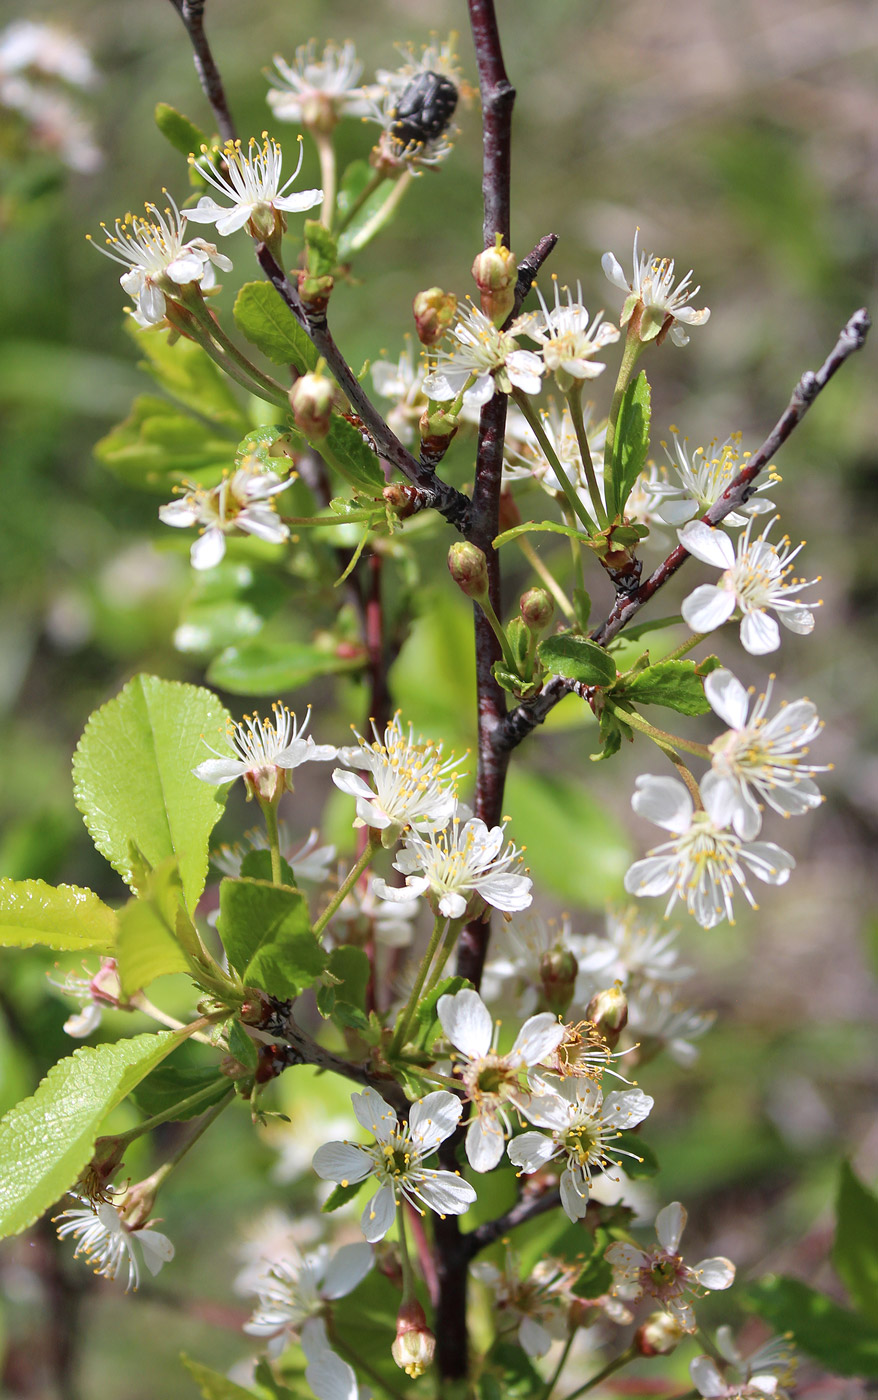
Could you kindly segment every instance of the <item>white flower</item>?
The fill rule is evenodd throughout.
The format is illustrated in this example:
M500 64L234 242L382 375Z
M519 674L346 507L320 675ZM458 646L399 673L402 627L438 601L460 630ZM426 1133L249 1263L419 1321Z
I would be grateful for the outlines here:
M256 1289L258 1301L252 1317L244 1326L244 1331L252 1335L270 1338L269 1354L276 1357L289 1343L292 1333L299 1333L307 1319L321 1315L326 1303L347 1295L355 1289L372 1267L373 1251L369 1244L343 1245L333 1256L325 1244L306 1256L291 1250L287 1256L268 1265Z
M700 287L691 287L691 270L674 289L674 260L640 253L638 249L639 228L634 237L632 282L627 280L619 262L610 251L602 256L602 269L612 284L627 294L620 321L621 326L627 324L639 304L642 308L638 335L643 342L658 336L669 317L669 337L678 345L685 345L689 338L683 326L698 326L706 323L710 314L709 309L697 310L686 304L700 292Z
M532 1174L560 1155L566 1158L560 1181L561 1204L569 1219L575 1222L586 1215L593 1170L604 1170L615 1163L616 1154L636 1158L636 1153L612 1146L620 1131L635 1126L646 1118L655 1101L638 1089L611 1092L604 1100L600 1088L593 1082L569 1079L559 1084L557 1092L532 1099L525 1111L530 1122L549 1131L550 1137L538 1132L525 1132L512 1140L507 1149L510 1160L526 1174Z
M497 1313L511 1317L517 1325L517 1336L519 1343L528 1355L539 1357L545 1355L553 1341L566 1339L570 1331L571 1288L578 1276L578 1266L555 1259L541 1259L523 1276L518 1258L507 1244L503 1268L487 1261L480 1261L472 1266L472 1274L493 1292L493 1308Z
M55 25L18 18L0 31L0 75L32 70L46 77L58 78L71 85L84 89L92 88L99 78L89 53L74 35Z
M538 394L544 366L537 353L521 349L515 337L521 329L519 322L514 322L508 331L501 331L475 306L471 305L462 310L448 333L456 343L453 349L439 352L435 368L424 381L424 391L431 400L442 402L456 399L470 379L475 380L464 392L464 403L471 407L481 406L492 398L496 390L509 394L514 386L529 394Z
M731 1329L725 1325L717 1329L716 1340L717 1349L726 1361L732 1363L739 1385L724 1388L724 1392L702 1390L704 1384L715 1384L717 1378L700 1366L697 1375L692 1369L696 1363L691 1363L690 1374L698 1389L703 1395L733 1392L750 1397L770 1396L778 1400L786 1400L787 1388L793 1385L798 1363L796 1348L790 1335L770 1337L764 1344L745 1357L735 1342Z
M476 1198L475 1189L455 1172L425 1168L422 1164L455 1129L462 1113L462 1101L447 1091L435 1091L412 1105L407 1123L400 1125L395 1112L372 1087L352 1096L353 1109L360 1124L374 1135L375 1142L362 1146L346 1142L331 1142L318 1148L312 1164L319 1177L348 1186L375 1176L380 1185L363 1212L361 1224L366 1239L372 1244L383 1238L393 1223L397 1206L404 1200L423 1215L420 1203L442 1216L463 1214Z
M311 1318L305 1324L302 1331L301 1346L306 1358L305 1380L318 1400L369 1400L370 1390L360 1391L354 1370L333 1351L329 1344L324 1320L320 1318Z
M396 363L384 360L375 361L371 368L373 386L379 397L394 401L394 407L386 414L386 421L401 441L408 444L414 441L419 420L428 402L423 386L425 370L421 360L416 360L411 337L407 335L405 347Z
M455 811L456 799L454 788L443 786L443 779L449 778L462 759L442 760L442 746L419 739L415 741L411 724L406 735L398 711L387 725L382 738L373 724L374 741L370 742L354 730L359 744L339 748L339 758L348 768L369 771L374 784L374 791L358 773L335 770L331 777L338 788L356 799L356 826L366 825L382 832L385 845L392 846L408 826L420 831L431 831L447 825Z
M82 114L77 104L63 91L57 91L44 84L36 85L18 74L6 77L0 71L0 106L19 112L29 124L28 138L37 146L54 154L73 171L88 174L98 170L103 162L103 153L94 141L92 125Z
M821 805L822 795L810 776L827 768L803 762L811 741L819 735L822 726L813 703L805 699L781 706L774 718L766 719L774 678L770 677L765 693L758 697L748 721L750 694L729 670L719 669L705 679L705 692L713 710L731 729L711 743L712 771L702 780L702 788L711 792L716 803L742 839L752 839L760 831L762 818L759 798L783 816L800 815Z
M741 453L741 432L734 433L720 446L715 439L705 448L699 447L690 453L687 439L681 439L676 428L672 427L674 456L663 441L662 446L677 480L653 480L649 489L658 503L654 508L662 520L676 526L704 513L720 499L726 489L745 466L750 453ZM749 516L766 513L774 508L772 501L754 496L747 503L724 517L724 525L739 527L745 525ZM754 488L756 492L768 489L778 478L772 477Z
M267 100L278 120L300 123L327 132L343 116L368 116L370 105L365 90L356 86L364 67L356 56L354 45L350 40L339 46L331 42L325 46L321 59L317 57L315 42L297 47L294 64L289 66L279 54L273 59L280 79L269 73L272 88L267 95Z
M786 580L803 545L792 548L787 536L776 547L766 537L777 517L770 522L756 540L751 543L752 516L737 543L737 550L724 532L701 521L690 521L677 535L685 550L697 558L724 570L717 585L700 585L684 602L681 609L685 621L693 631L710 632L727 621L737 609L741 613L740 640L745 649L754 656L776 651L781 643L777 621L768 616L768 609L774 610L785 627L798 634L809 634L814 628L813 608L821 604L804 605L799 597L790 596L820 581Z
M678 1001L670 988L652 986L639 989L630 994L628 1027L631 1033L640 1038L659 1041L678 1064L688 1068L698 1059L699 1050L689 1042L704 1035L716 1021L715 1012L701 1012Z
M604 939L610 946L614 955L605 968L606 984L619 980L627 987L645 982L675 982L684 980L692 975L693 968L677 965L678 950L674 947L680 930L667 927L655 921L646 921L639 908L630 905L623 909L607 911Z
M116 222L112 234L106 224L101 225L106 236L106 247L93 243L99 252L130 268L120 278L120 285L134 301L139 322L149 325L162 323L167 307L166 296L174 297L175 288L198 282L206 291L215 285L214 266L229 272L232 268L232 262L202 238L185 239L188 212L181 213L171 196L164 191L171 204L162 211L153 203L146 204L146 218L129 214Z
M513 1108L523 1112L532 1096L523 1081L523 1072L539 1063L558 1045L564 1034L564 1027L552 1013L541 1013L528 1019L521 1028L511 1049L503 1056L496 1052L499 1024L495 1030L490 1013L477 992L465 989L452 996L446 994L438 999L437 1013L445 1035L458 1052L459 1069L466 1096L473 1106L467 1129L466 1148L467 1159L476 1171L485 1172L496 1166L502 1156L509 1113Z
M232 724L227 734L227 741L231 754L224 755L206 745L217 757L205 761L192 771L199 779L217 786L243 777L256 786L265 778L271 782L308 761L327 761L336 757L336 749L331 745L316 745L311 736L303 737L310 718L310 707L302 724L298 724L295 713L279 702L272 706L274 714L274 728L268 720L246 716L241 722ZM292 787L291 780L287 778L287 786Z
M278 224L285 229L284 214L303 212L323 201L322 189L304 190L297 194L284 193L297 178L303 159L303 151L300 137L298 160L294 173L282 185L282 150L279 143L264 136L262 146L254 138L250 138L246 156L240 141L227 142L221 152L227 173L221 174L206 160L189 156L199 173L224 198L232 201L231 208L203 195L196 207L187 210L187 219L199 223L215 223L219 234L223 236L234 232L249 223L254 236L266 236Z
M577 382L598 377L604 370L606 365L591 358L619 339L620 332L616 326L602 320L603 312L599 312L591 321L582 301L582 287L577 283L577 299L574 303L570 288L563 288L567 293L567 304L562 304L558 283L555 279L555 307L550 311L541 293L536 289L542 310L519 317L518 328L540 344L546 370L554 374L559 390L566 394Z
M678 1252L680 1239L687 1220L687 1212L678 1201L660 1210L655 1221L658 1246L647 1252L625 1242L614 1242L606 1250L604 1256L613 1267L613 1291L628 1299L636 1299L645 1295L658 1301L658 1305L671 1314L688 1333L696 1329L694 1309L685 1295L701 1297L704 1290L714 1291L728 1288L734 1280L735 1266L725 1257L708 1258L693 1266L687 1266Z
M297 883L304 881L321 884L328 878L331 865L336 855L335 845L319 846L320 834L318 828L313 828L304 842L294 843L283 820L278 822L279 845L282 856L292 868ZM211 861L215 868L225 875L235 878L240 877L243 860L252 851L269 849L268 836L264 829L256 828L246 833L240 843L225 845L211 852Z
M647 775L638 777L632 803L634 811L674 834L674 839L650 850L646 858L633 863L624 878L626 892L642 897L671 893L664 916L680 898L701 927L712 928L724 918L734 923L732 900L736 883L753 908L758 907L747 885L746 869L765 883L783 885L796 863L790 855L772 843L742 841L728 826L725 804L709 786L699 791L705 808L696 812L690 792L679 779Z
M176 528L200 527L201 532L191 547L189 560L195 569L204 570L216 567L225 555L227 535L236 533L252 535L268 543L279 544L289 539L289 528L278 516L274 498L293 484L294 476L282 480L273 472L247 466L226 475L216 487L210 489L196 485L190 487L183 496L159 508L159 516L163 523Z
M472 917L487 904L504 912L516 912L530 905L532 882L529 877L517 874L512 868L520 862L521 852L510 843L501 854L506 826L489 828L480 819L472 818L462 823L456 814L448 827L439 832L430 832L426 839L414 831L410 832L393 864L406 878L405 886L397 889L376 878L374 888L381 898L402 902L425 894L433 908L449 919L459 919L468 913Z
M375 877L370 875L360 880L348 893L333 915L327 930L336 944L347 943L363 946L371 938L387 949L401 949L411 945L415 931L415 924L422 907L419 900L398 904L379 897L375 889ZM347 871L339 868L339 884Z
M291 1253L296 1254L306 1247L314 1248L318 1240L321 1227L314 1216L300 1216L295 1219L277 1207L269 1207L260 1214L247 1220L244 1239L235 1246L235 1255L242 1265L233 1280L234 1292L243 1295L257 1294L273 1266ZM309 1169L315 1141L301 1170Z
M88 1037L100 1024L104 1007L119 1007L121 991L115 958L106 958L102 962L98 972L91 977L83 963L84 977L69 972L61 982L49 977L49 982L64 994L79 1000L82 1009L68 1018L62 1028L67 1035L79 1039Z
M92 1205L83 1200L83 1207L61 1211L53 1220L63 1222L56 1227L59 1239L70 1237L77 1241L74 1258L84 1255L96 1274L112 1280L116 1278L120 1268L127 1266L126 1292L138 1289L140 1274L136 1246L142 1254L144 1263L151 1274L156 1275L164 1264L174 1258L174 1247L169 1238L148 1225L131 1230L118 1211L108 1200Z

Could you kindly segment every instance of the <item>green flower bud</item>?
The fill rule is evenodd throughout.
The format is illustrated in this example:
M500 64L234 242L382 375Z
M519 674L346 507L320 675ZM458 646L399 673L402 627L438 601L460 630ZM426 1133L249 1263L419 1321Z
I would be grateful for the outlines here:
M467 596L478 602L487 598L488 592L488 581L487 562L484 553L473 544L465 542L456 542L450 546L447 560L449 571L453 579Z
M622 988L621 982L617 981L612 987L601 990L591 998L586 1011L586 1018L595 1025L610 1047L614 1047L628 1020L628 1000Z
M289 401L297 427L309 439L320 439L327 436L331 423L336 391L333 382L321 374L311 372L301 376L289 391Z
M539 633L545 630L551 622L554 612L554 603L549 593L543 588L535 587L523 594L520 600L520 613L523 621L529 630Z
M486 249L476 257L472 266L472 274L481 294L481 311L499 327L508 317L514 308L518 268L514 254L503 244L501 235L497 233L495 247Z
M547 951L543 956L540 963L539 972L546 1009L559 1016L563 1016L572 1002L578 970L578 962L574 954L568 949L557 947Z

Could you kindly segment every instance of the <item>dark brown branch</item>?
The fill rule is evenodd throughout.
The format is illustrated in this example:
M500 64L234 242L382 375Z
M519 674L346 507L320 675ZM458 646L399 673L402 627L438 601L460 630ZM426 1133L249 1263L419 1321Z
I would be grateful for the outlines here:
M806 371L795 386L789 404L772 431L718 500L701 519L710 525L717 525L730 513L748 500L753 492L755 479L790 436L821 391L850 356L862 348L871 325L871 317L863 307L854 313L843 328L833 349L818 371ZM591 635L592 640L605 647L690 557L682 545L678 545L643 584L630 593L620 594L606 619ZM535 700L520 705L510 712L496 736L496 743L502 747L514 748L538 725L543 722L554 706L577 686L554 676Z
M493 0L469 0L468 6L478 68L483 120L483 175L482 186L484 211L483 230L485 247L493 247L496 233L500 233L506 246L510 244L511 130L512 110L516 92L509 82L505 68Z
M541 238L530 253L519 263L515 293L515 303L510 319L517 315L524 300L530 291L540 269L557 244L558 234L550 233Z
M512 1207L497 1219L483 1223L464 1237L470 1260L483 1249L501 1239L512 1229L556 1208L560 1203L560 1191L556 1188L544 1191L538 1195L526 1194Z
M204 13L206 0L170 0L182 20L192 45L195 68L203 91L212 109L218 132L223 141L234 141L236 137L236 128L230 113L223 83L204 31Z
M307 333L377 446L380 455L424 493L424 503L435 509L463 533L467 528L471 503L468 497L444 482L428 467L417 460L399 440L371 402L338 348L325 321L308 316L296 289L286 276L265 244L259 243L256 248L256 255L266 275L298 322Z
M265 1029L283 1039L286 1044L264 1047L270 1052L273 1064L263 1078L272 1078L287 1068L303 1064L308 1064L339 1075L362 1087L373 1087L397 1112L401 1118L406 1119L411 1106L401 1086L395 1079L378 1075L364 1065L357 1065L322 1047L293 1020L289 1003L269 998L275 1014L272 1020L265 1025Z

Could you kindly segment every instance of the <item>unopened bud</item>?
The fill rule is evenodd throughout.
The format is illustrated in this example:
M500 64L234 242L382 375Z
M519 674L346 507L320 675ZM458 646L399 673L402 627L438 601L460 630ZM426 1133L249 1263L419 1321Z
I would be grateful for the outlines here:
M397 1333L390 1349L395 1363L412 1378L420 1377L432 1362L436 1346L435 1336L428 1327L423 1309L417 1300L412 1300L401 1307L397 1317Z
M628 1020L628 1000L622 988L621 982L617 981L613 986L599 991L591 998L586 1011L586 1019L593 1023L612 1049L615 1045Z
M497 233L495 247L486 249L476 257L472 266L472 274L481 293L481 310L496 325L502 325L514 308L518 266L514 254L503 244L501 235Z
M572 1002L578 970L578 963L573 951L558 947L549 950L542 956L539 967L539 972L546 1009L560 1016L564 1015Z
M319 373L309 372L300 377L289 391L289 400L297 427L309 439L321 439L327 436L331 423L335 397L335 387L331 380Z
M521 617L528 629L535 632L542 632L550 625L554 612L554 603L548 592L544 589L536 587L524 593L520 600L520 611Z
M417 512L421 503L421 498L418 488L408 483L401 483L393 482L386 486L382 493L384 501L390 510L401 519L405 519Z
M309 316L314 319L324 317L334 285L334 278L330 274L316 275L306 270L300 270L297 275L297 283L300 300Z
M437 343L442 337L454 319L457 307L457 297L436 286L418 293L413 300L413 311L418 337L422 344L429 347Z
M649 1315L637 1331L634 1338L634 1347L639 1354L646 1356L665 1355L673 1351L686 1334L681 1324L670 1313L658 1311Z
M450 546L447 560L449 571L454 580L466 595L476 601L486 598L488 593L488 581L487 562L484 553L473 544L465 542L456 542Z

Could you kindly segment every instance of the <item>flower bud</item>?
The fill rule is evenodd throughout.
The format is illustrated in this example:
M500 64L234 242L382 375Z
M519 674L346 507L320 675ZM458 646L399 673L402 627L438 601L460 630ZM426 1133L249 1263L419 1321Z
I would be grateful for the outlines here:
M417 294L413 301L413 311L418 337L422 344L429 347L437 343L442 337L454 319L457 307L457 299L454 294L446 293L438 285Z
M657 1311L648 1316L635 1334L634 1346L638 1353L644 1356L664 1355L673 1351L686 1334L680 1323L669 1312Z
M572 1002L578 970L578 962L573 952L568 949L557 947L549 950L542 956L539 967L539 972L546 1009L560 1016L564 1015Z
M540 633L548 627L554 614L554 604L548 592L544 588L535 587L524 593L520 600L520 612L522 620L530 631Z
M436 1346L435 1336L428 1327L423 1309L417 1299L403 1304L398 1313L396 1337L391 1347L391 1353L396 1364L412 1378L420 1377L432 1362Z
M455 542L449 549L447 561L451 576L465 594L477 602L487 597L488 591L488 581L487 562L484 553L473 544L465 542Z
M628 1020L628 1000L622 988L621 982L617 981L612 987L599 991L591 998L586 1011L586 1019L593 1023L612 1049L615 1045Z
M321 374L310 372L300 377L289 391L289 400L297 427L309 439L321 439L327 436L330 428L335 397L335 387L331 380Z
M486 249L476 257L472 266L472 275L480 290L482 312L498 326L502 324L514 309L518 267L514 254L503 244L501 235L497 233L495 247Z

